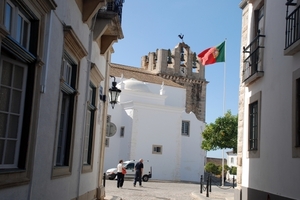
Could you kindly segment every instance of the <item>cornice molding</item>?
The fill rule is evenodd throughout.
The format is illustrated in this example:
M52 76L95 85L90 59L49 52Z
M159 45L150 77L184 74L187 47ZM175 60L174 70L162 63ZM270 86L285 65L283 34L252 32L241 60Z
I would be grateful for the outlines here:
M239 5L240 8L243 9L246 7L249 2L249 0L242 0Z
M32 4L34 4L35 5L38 10L39 8L39 12L43 14L49 13L51 10L55 10L57 6L56 2L53 0L31 0Z
M87 56L88 52L87 51L79 39L74 31L71 26L64 26L64 44L68 51L72 52L73 55L76 56L77 59L80 60L84 57Z
M23 47L12 38L11 39L10 35L7 35L6 37L2 39L2 47L6 48L9 51L17 56L23 61L29 63L30 63L34 62L36 58L33 54Z
M100 71L95 63L91 63L91 69L90 74L92 82L95 82L93 83L98 85L96 86L100 85L100 82L104 80L104 77Z

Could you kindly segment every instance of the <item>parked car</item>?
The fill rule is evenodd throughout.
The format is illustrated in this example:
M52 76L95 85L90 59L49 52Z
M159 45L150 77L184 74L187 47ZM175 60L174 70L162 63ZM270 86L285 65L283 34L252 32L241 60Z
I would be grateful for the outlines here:
M128 160L130 161L125 161L123 162L123 166L124 166L126 170L126 174L125 177L128 178L134 178L135 176L135 172L134 167L138 160ZM149 160L144 160L143 164L144 164L142 179L145 183L146 182L150 179L148 178L152 178L152 168L150 165L150 164ZM106 177L111 180L113 180L117 178L117 168L111 168L106 171Z

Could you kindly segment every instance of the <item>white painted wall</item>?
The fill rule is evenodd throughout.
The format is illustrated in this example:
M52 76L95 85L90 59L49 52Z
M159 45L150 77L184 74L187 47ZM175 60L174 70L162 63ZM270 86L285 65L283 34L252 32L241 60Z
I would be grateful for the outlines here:
M57 5L57 9L53 11L51 23L46 25L51 26L51 32L46 33L50 35L49 58L47 64L47 74L48 76L46 84L47 88L46 93L41 94L40 105L40 115L36 139L36 143L31 183L27 185L11 188L1 190L1 199L55 199L59 200L72 199L79 195L79 196L97 188L98 182L100 139L101 128L99 120L96 126L95 144L94 153L94 163L92 172L83 174L81 171L82 167L81 160L84 128L84 118L85 120L84 109L86 108L85 99L86 83L88 63L86 57L80 61L78 78L79 76L78 87L79 95L78 97L74 139L74 149L72 158L72 172L70 176L63 177L55 179L51 179L52 168L54 164L53 156L53 150L55 146L55 138L57 130L58 104L60 89L60 75L63 52L63 40L64 36L63 29L63 23L72 27L77 36L88 51L89 33L89 29L87 25L82 22L82 15L74 1L54 1ZM92 50L92 60L103 74L105 74L105 68L106 60L100 53L98 44L93 41ZM101 111L96 118L100 117Z
M193 113L188 114L184 112L185 108L185 89L164 86L165 91L165 95L159 95L160 85L149 83L146 84L139 82L131 88L125 86L129 80L123 80L125 85L120 96L120 104L116 105L114 109L109 108L108 113L111 117L111 121L117 126L117 134L109 138L110 142L109 147L106 147L105 154L104 170L115 167L120 159L127 160L143 158L145 160L149 160L151 164L153 172L153 179L168 180L200 181L200 177L204 172L204 159L206 152L201 149L201 144L202 138L201 134L204 129L204 123L197 120ZM186 120L190 121L190 136L181 136L181 124L182 120ZM162 145L162 154L152 154L152 145ZM120 127L125 125L125 137L120 137ZM120 82L117 86L121 87Z
M242 163L243 167L242 186L251 188L295 199L299 199L299 187L295 180L300 180L300 173L299 169L300 163L300 158L292 158L292 79L292 75L295 70L299 69L300 57L298 53L293 56L284 56L285 26L285 16L286 8L280 0L265 0L265 37L264 59L263 63L264 69L264 76L248 87L245 92L244 112L244 125L243 158ZM260 158L248 159L248 146L247 142L248 134L248 111L249 97L259 91L262 91L261 114L260 145ZM289 9L296 9L292 5ZM249 22L253 23L249 17Z

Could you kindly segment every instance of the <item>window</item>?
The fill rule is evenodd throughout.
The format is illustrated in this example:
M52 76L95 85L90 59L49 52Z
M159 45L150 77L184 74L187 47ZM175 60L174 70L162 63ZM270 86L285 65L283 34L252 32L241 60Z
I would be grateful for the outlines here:
M258 103L257 101L251 104L250 103L249 110L249 150L257 150L258 136Z
M243 56L244 60L243 73L243 82L247 85L258 79L264 75L263 66L263 59L264 39L265 35L264 34L264 6L262 1L258 6L255 6L254 17L254 21L252 29L251 41L249 45L248 46L243 48Z
M25 16L20 13L19 12L17 19L17 25L16 38L17 42L21 44L21 45L27 49L28 49L29 39L30 22L29 21Z
M63 66L63 79L66 84L71 85L72 72L72 68L71 64L64 59Z
M120 130L120 137L124 137L125 127L123 125Z
M182 121L182 125L181 132L182 135L189 136L189 134L190 122L188 121Z
M152 154L162 154L162 145L153 145L152 148Z
M17 62L13 60L2 57L1 61L0 70L0 169L6 169L11 168L15 169L20 167L19 158L19 151L26 151L26 149L21 149L22 123L23 123L24 107L26 83L27 67L26 65Z
M101 85L99 88L99 92L100 100L102 100L104 103L106 101L106 97L103 93L103 88Z
M254 12L255 16L254 33L254 37L256 37L259 33L263 33L264 31L264 5L262 5L259 7Z
M300 69L299 69L294 72L293 73L293 97L292 110L293 114L292 123L292 157L295 158L300 158Z
M5 19L4 24L8 31L11 32L12 15L12 12L13 8L11 4L7 2L5 6Z
M0 57L0 180L5 180L0 182L0 188L13 187L26 184L30 182L34 152L34 145L36 137L36 123L38 116L38 104L40 96L36 89L39 85L39 69L42 64L35 56L44 54L43 49L38 50L40 35L44 35L45 27L40 25L41 18L46 17L46 9L41 9L37 6L46 5L47 3L40 1L15 1L5 0L1 2L1 14L2 18L1 22L4 27L0 27L2 33L4 29L8 30L2 35L0 40L1 44ZM56 8L49 5L49 11ZM39 8L41 12L35 10ZM34 13L39 13L37 17Z
M296 81L296 117L295 115L296 122L296 126L295 141L295 145L296 147L300 147L300 79L299 77Z
M253 45L251 51L251 57L250 61L252 65L251 68L252 74L258 72L263 71L262 61L263 57L263 48L260 48L264 46L264 6L262 5L259 9L255 10L255 25L254 30Z
M234 163L234 159L235 158L231 157L231 163Z
M22 11L18 6L13 4L9 1L7 1L5 7L5 17L4 24L7 29L10 33L11 37L15 39L18 43L26 49L29 49L29 45L30 31L31 22L29 20L23 13L27 13Z
M249 157L254 158L256 158L260 156L260 151L259 146L260 140L259 142L260 134L260 128L261 102L261 92L259 92L250 97L248 115L249 116L248 123L249 121L248 128L248 153Z
M126 169L132 169L133 170L135 166L134 167L134 163L129 163L128 165L127 163Z
M83 156L82 171L83 173L90 172L91 172L93 168L94 146L95 148L96 123L97 111L98 109L96 105L98 105L98 99L100 83L103 79L103 77L97 66L93 63L91 63L90 78L89 90L87 102L86 125L85 134L84 145ZM66 70L69 71L71 70Z
M59 102L59 112L58 135L57 135L55 165L53 175L54 177L58 177L64 175L71 174L72 147L73 133L74 120L75 102L76 92L77 94L76 88L77 70L77 66L74 60L69 56L67 52L64 52L64 56L62 64L61 85L60 97Z
M96 107L95 103L96 93L96 88L91 82L90 84L90 88L88 104L87 108L86 125L85 141L84 146L84 153L83 164L87 165L91 165L92 163L92 153L93 149L94 123Z
M35 94L34 88L36 68L36 60L35 56L38 43L37 37L33 40L29 41L29 31L35 34L40 30L36 27L30 30L30 23L29 18L25 17L24 13L30 13L30 10L19 9L18 5L14 4L7 0L4 8L4 25L10 34L2 38L1 43L0 68L0 170L12 169L17 173L0 173L0 179L8 181L0 183L0 186L5 185L15 185L27 183L29 180L26 175L28 171L32 156L30 149L33 147L28 146L31 134L36 134L30 131L33 114L36 110L32 110L33 104L36 99L34 98ZM34 20L38 25L39 21L32 13L30 20ZM32 52L28 51L30 42L32 47ZM21 45L25 48L20 48Z
M60 111L59 132L58 136L56 160L56 166L70 166L70 156L73 121L74 103L76 91L75 87L76 79L77 66L75 65L74 61L70 60L65 51L66 59L64 59L62 67L68 66L68 70L63 70L63 81L61 84L61 96L60 103L61 107Z
M54 160L52 172L52 178L58 178L63 176L67 176L71 174L72 166L73 144L74 137L75 113L76 109L77 87L79 66L77 65L83 57L87 55L87 52L71 26L63 25L64 37L64 50L62 58L61 70L60 89L60 95L58 101L58 114L58 122L57 126L56 141L54 149Z

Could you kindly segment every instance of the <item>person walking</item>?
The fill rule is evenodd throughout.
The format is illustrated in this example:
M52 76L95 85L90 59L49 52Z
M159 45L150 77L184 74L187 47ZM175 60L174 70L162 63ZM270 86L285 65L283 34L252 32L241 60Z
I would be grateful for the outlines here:
M136 163L135 168L135 177L133 185L135 187L136 185L137 180L139 182L139 186L142 187L142 182L143 168L144 168L143 163L143 159L140 159L139 162Z
M118 165L117 166L117 188L121 187L120 188L124 187L123 186L124 180L124 175L125 175L123 171L126 170L123 166L123 160L120 160Z

